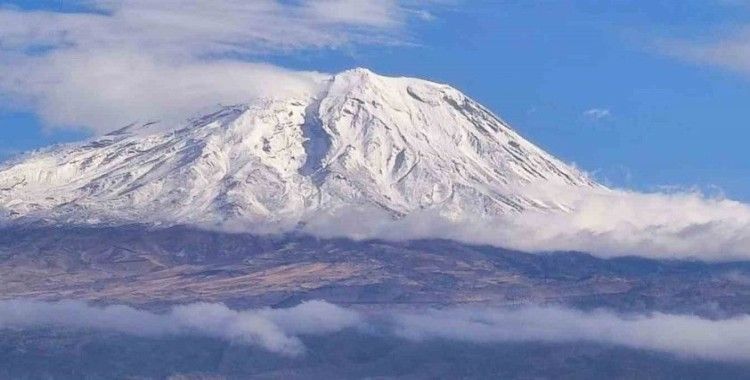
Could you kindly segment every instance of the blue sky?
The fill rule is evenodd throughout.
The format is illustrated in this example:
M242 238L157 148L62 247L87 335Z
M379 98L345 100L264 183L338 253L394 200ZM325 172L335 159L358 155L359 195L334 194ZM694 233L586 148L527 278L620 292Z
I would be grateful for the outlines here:
M409 1L398 5L425 17L406 17L393 27L388 20L367 20L358 26L352 22L351 38L342 43L224 53L232 59L268 63L288 69L333 72L362 65L382 74L414 76L451 84L496 112L527 138L555 155L594 174L600 180L613 186L653 191L664 186L695 187L712 192L724 192L728 197L750 202L750 162L747 152L750 88L750 66L742 54L724 54L723 48L741 50L744 45L744 26L750 19L750 7L737 2L703 1L637 1L606 5L595 1L534 1L437 2ZM49 122L51 110L14 102L11 94L4 94L5 105L0 112L0 157L54 143L79 140L90 133L73 124ZM76 11L84 9L75 2L57 1L0 2L18 12L31 10ZM362 27L375 28L382 41L364 40L360 32ZM13 61L0 69L14 70Z

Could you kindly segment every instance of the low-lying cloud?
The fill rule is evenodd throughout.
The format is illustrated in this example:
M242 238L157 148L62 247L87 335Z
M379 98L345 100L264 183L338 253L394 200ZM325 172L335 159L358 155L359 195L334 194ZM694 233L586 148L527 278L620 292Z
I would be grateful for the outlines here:
M623 315L604 310L584 311L560 307L525 306L518 308L462 307L403 309L380 308L375 311L356 311L321 301L310 301L288 309L233 310L221 304L200 303L178 306L165 313L156 313L119 305L103 307L93 306L77 301L43 302L24 300L0 300L0 328L61 328L92 329L148 337L175 335L197 335L225 339L236 343L254 345L282 355L303 355L307 350L299 336L323 335L354 328L361 334L378 333L415 341L437 339L478 343L521 342L573 342L582 341L672 353L682 356L725 361L750 361L750 316L745 315L725 320L711 320L689 315L675 315L659 313Z
M41 302L25 300L0 300L0 328L21 328L54 327L101 330L145 337L157 337L171 335L195 335L219 338L239 343L253 345L284 355L300 355L306 350L297 335L327 334L358 325L360 316L356 313L321 301L306 302L292 308L279 310L264 309L240 311L233 310L222 304L200 303L176 306L166 313L159 314L120 305L102 307L92 306L80 301Z
M695 357L707 359L744 361L750 359L750 315L723 320L710 320L688 315L674 315L658 313L639 315L620 315L606 311L587 312L557 307L524 307L516 310L499 309L463 308L421 311L417 313L401 313L395 315L395 333L401 337L418 340L435 338L482 343L530 341L563 342L583 341L619 345L631 348L667 352L689 357Z
M581 251L604 257L611 257L632 255L664 259L696 259L710 261L750 260L750 205L718 197L710 197L697 192L659 193L643 193L620 190L588 190L546 187L520 190L525 194L533 194L539 199L554 199L570 208L569 212L550 212L529 211L518 214L495 217L479 217L444 215L437 211L416 212L397 220L381 211L370 209L344 210L328 215L319 215L311 218L305 230L317 236L362 239L406 240L428 238L448 239L477 244L485 244L530 252L565 251Z

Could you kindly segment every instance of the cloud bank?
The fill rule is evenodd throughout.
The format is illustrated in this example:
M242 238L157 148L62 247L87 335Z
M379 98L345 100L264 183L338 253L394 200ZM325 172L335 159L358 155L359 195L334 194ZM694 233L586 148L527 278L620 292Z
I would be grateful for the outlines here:
M341 210L328 215L315 215L305 228L308 233L324 237L344 237L356 239L381 239L397 241L426 238L450 239L475 244L485 244L530 252L563 251L582 251L606 258L631 255L663 259L696 259L710 261L750 260L750 205L718 197L710 197L697 192L659 193L643 193L620 190L587 190L558 187L534 188L530 187L518 191L533 195L539 199L554 199L569 207L570 212L543 212L529 211L518 214L492 218L444 215L437 211L416 212L397 220L381 211L363 208L356 210Z
M173 307L168 313L158 314L121 305L101 307L92 306L80 301L41 302L25 300L0 300L0 328L22 328L55 327L101 330L146 337L155 337L171 335L195 335L219 338L243 344L255 345L276 353L292 356L302 354L306 348L296 335L303 334L310 335L331 333L358 325L360 316L356 313L321 301L306 302L292 308L279 310L266 309L239 311L230 309L223 304L197 303Z
M666 352L688 357L727 361L750 361L750 315L721 320L710 320L688 315L674 315L657 313L638 315L621 315L603 310L588 312L565 308L528 306L514 309L454 307L439 309L379 309L375 311L361 312L333 305L323 301L311 301L286 309L232 310L221 304L198 303L174 307L170 312L159 314L118 305L103 307L91 306L79 301L42 302L23 300L0 301L0 328L68 328L101 330L147 337L174 335L195 335L219 338L242 344L254 345L279 354L292 356L304 354L306 349L299 337L303 335L322 335L355 328L361 333L382 333L405 339L419 341L438 339L479 343L516 342L573 342L582 341L623 346L631 348Z
M587 312L557 307L524 307L519 309L480 309L462 308L421 311L417 313L403 313L395 315L395 334L402 337L419 340L437 338L481 343L531 341L556 342L567 342L584 341L624 346L631 348L667 352L683 356L717 360L744 361L750 359L750 315L724 320L709 320L687 315L674 315L657 313L642 315L620 315L606 311Z
M132 122L156 120L179 122L218 104L234 104L260 97L304 95L314 92L324 74L312 72L296 72L261 63L261 57L304 50L333 49L362 44L409 44L406 26L409 21L424 19L413 15L419 10L396 1L332 0L292 2L273 0L244 1L240 0L221 0L208 3L173 0L157 1L81 0L72 2L87 10L75 13L22 10L0 6L0 98L6 106L15 109L27 109L39 114L48 125L60 127L84 127L99 133L113 130Z

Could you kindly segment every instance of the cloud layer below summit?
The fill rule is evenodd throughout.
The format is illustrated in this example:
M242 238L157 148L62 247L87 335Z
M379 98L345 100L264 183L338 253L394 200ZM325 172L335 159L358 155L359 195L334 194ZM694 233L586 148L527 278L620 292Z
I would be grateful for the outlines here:
M682 356L725 361L750 361L750 317L745 315L729 319L711 320L689 315L656 314L622 315L603 310L588 312L568 308L527 306L514 309L483 307L457 307L411 310L386 308L366 313L320 301L309 301L288 309L233 310L222 304L199 303L176 306L166 313L156 313L120 305L102 307L92 306L79 301L44 302L23 300L0 300L0 328L30 329L39 328L58 328L103 331L153 338L182 335L205 336L258 347L283 355L292 356L305 355L309 350L302 341L305 336L330 334L346 330L357 331L362 334L382 334L412 341L439 340L485 344L509 342L588 342L671 353Z
M345 210L329 215L315 216L307 227L308 232L325 237L345 237L357 239L369 239L404 240L426 238L450 239L476 244L486 244L531 252L550 251L578 251L590 253L600 257L635 256L663 259L694 259L710 261L750 260L750 205L718 197L707 196L699 192L645 193L621 190L593 190L547 186L543 188L527 188L519 190L527 194L536 194L542 199L553 199L569 206L570 212L547 212L528 211L523 213L492 218L452 217L429 211L416 212L398 220L377 210L369 209Z

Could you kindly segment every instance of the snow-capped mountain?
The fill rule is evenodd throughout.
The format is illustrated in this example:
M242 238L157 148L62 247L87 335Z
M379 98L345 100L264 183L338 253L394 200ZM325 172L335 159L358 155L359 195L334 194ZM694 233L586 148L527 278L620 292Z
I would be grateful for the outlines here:
M265 100L229 107L171 128L154 123L133 125L83 143L55 147L23 156L0 167L0 212L7 218L39 218L62 222L112 222L217 223L238 219L253 221L302 220L313 213L356 205L376 206L398 217L420 209L434 208L445 214L498 215L533 209L565 209L565 205L552 199L536 199L518 190L520 185L549 184L589 188L598 186L583 173L559 161L527 141L489 111L450 86L417 79L384 77L364 69L354 69L329 77L318 92L300 98Z

